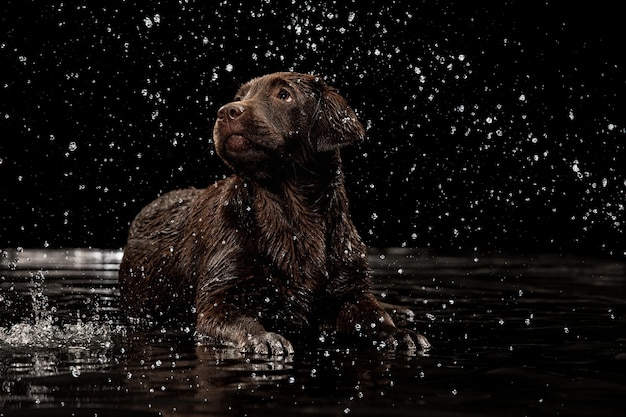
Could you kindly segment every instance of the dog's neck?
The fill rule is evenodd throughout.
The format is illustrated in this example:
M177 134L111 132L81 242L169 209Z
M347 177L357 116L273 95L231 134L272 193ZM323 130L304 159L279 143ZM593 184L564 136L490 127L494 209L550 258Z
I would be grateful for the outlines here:
M333 155L324 155L326 160L318 159L317 164L306 167L299 166L274 181L261 182L254 180L246 180L239 189L246 193L239 201L249 208L242 212L243 217L249 219L246 223L251 231L250 236L254 236L254 241L248 242L263 260L271 260L277 274L283 278L291 291L298 291L302 295L315 293L328 277L328 260L332 257L337 245L334 233L347 228L337 226L342 222L346 222L348 206L338 151Z
M281 168L278 174L269 178L253 180L261 188L275 195L275 197L287 204L295 198L301 202L308 202L312 204L322 204L328 194L333 193L344 187L344 177L339 149L327 152L319 153L304 164L294 164Z

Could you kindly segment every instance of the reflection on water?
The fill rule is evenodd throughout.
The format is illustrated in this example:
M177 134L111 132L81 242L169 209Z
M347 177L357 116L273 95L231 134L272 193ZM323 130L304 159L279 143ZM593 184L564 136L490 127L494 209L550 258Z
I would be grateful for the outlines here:
M426 252L388 249L371 254L377 291L386 302L408 305L417 313L414 320L402 322L426 334L436 346L427 356L377 352L330 345L299 346L293 358L269 358L241 354L225 346L196 343L189 328L136 329L128 325L118 308L117 269L121 254L117 251L79 250L41 250L5 251L0 258L0 402L3 416L48 415L53 408L60 415L107 415L124 410L124 415L247 415L251 416L282 415L430 415L515 415L621 415L626 403L626 297L626 265L620 262L555 256L470 258L434 256Z

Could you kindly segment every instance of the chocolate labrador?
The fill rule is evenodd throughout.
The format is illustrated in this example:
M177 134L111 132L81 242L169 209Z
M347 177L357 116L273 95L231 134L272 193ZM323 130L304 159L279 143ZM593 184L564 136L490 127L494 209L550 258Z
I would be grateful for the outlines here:
M240 88L233 101L219 109L213 135L217 153L235 174L204 189L185 189L167 193L146 206L132 222L119 273L122 305L129 315L159 321L195 322L196 333L236 345L243 352L276 355L292 354L294 350L291 341L303 343L307 336L319 335L320 329L332 329L333 334L383 349L427 349L430 345L422 335L396 327L390 316L373 295L365 246L350 219L339 148L363 138L364 130L353 111L335 89L316 76L296 73L275 73L251 80Z

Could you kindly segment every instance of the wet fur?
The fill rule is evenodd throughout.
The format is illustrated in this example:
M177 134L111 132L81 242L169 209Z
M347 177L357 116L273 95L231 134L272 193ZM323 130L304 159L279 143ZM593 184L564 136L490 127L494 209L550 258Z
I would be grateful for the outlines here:
M235 174L204 189L177 190L164 195L146 206L132 222L119 274L122 304L130 315L157 321L177 321L195 323L197 333L238 345L242 351L280 355L294 352L292 342L301 343L318 334L320 328L330 328L339 335L380 347L426 348L426 339L410 331L398 329L372 293L365 247L350 219L339 150L343 146L363 138L364 130L353 111L339 94L318 77L294 73L278 73L255 79L241 87L234 101L221 108L213 131L216 151Z

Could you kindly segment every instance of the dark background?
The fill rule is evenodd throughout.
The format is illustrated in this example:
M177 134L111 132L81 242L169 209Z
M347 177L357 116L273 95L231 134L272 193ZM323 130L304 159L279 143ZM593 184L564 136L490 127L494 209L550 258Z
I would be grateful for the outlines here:
M546 1L460 2L425 1L347 2L192 1L29 2L21 0L2 3L0 24L0 247L123 247L129 223L142 206L165 191L190 186L203 187L230 173L212 151L211 131L217 108L230 100L239 84L264 73L285 70L320 73L346 96L368 129L368 141L344 152L353 218L369 245L429 247L439 251L503 251L575 253L624 257L625 248L626 147L624 41L621 12L601 2L579 3Z

